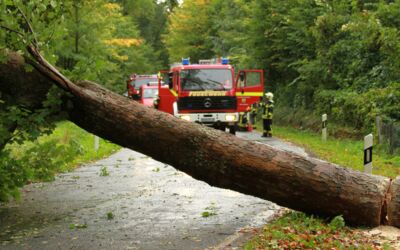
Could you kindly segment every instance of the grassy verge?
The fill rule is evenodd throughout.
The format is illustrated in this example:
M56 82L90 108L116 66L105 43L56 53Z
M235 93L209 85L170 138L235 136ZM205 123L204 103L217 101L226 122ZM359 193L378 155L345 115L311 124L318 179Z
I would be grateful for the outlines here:
M329 138L325 143L321 139L321 135L303 130L300 130L288 127L274 126L273 129L274 135L285 140L292 142L305 148L313 153L319 158L338 164L342 166L354 169L359 171L363 171L363 143L364 142L350 139L341 139ZM385 176L393 178L400 175L400 156L393 156L383 153L383 150L374 150L373 159L373 174Z
M388 243L378 243L377 239L370 236L366 237L366 235L363 231L346 227L343 218L339 216L334 218L329 222L311 216L307 216L303 213L291 211L273 222L265 226L260 234L245 244L244 249L391 249Z
M52 134L45 136L41 136L36 142L27 142L21 145L11 145L12 156L20 162L20 164L27 168L27 172L31 181L45 181L52 180L55 174L61 172L71 171L79 165L88 162L103 158L111 154L120 148L120 147L100 138L99 150L95 152L94 145L94 136L70 122L60 122Z

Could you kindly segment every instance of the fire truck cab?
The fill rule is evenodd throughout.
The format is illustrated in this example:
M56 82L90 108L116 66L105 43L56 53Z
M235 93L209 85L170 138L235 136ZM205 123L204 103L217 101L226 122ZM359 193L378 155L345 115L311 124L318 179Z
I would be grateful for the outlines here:
M159 98L156 105L158 109L169 113L179 118L189 121L204 124L224 131L228 127L231 134L235 134L239 120L240 113L245 112L249 106L260 101L263 95L264 87L264 79L263 70L242 70L235 76L234 68L229 63L228 59L222 58L223 59L205 60L200 60L198 64L190 64L189 59L183 59L181 63L172 65L170 71L161 71L163 81L169 87L162 87L161 82L161 76L159 79Z
M154 102L157 98L159 89L157 84L144 84L146 85L142 85L139 89L139 98L140 98L138 102L144 105L149 107L153 107L154 103Z
M139 90L141 86L154 83L154 84L158 84L158 79L157 75L143 75L133 74L133 76L132 74L127 82L127 85L128 97L138 101L140 100L140 95Z

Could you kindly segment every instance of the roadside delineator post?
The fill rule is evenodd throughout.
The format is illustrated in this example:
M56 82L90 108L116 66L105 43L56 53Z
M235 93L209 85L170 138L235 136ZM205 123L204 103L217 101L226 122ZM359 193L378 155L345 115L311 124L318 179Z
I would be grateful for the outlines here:
M364 137L364 172L367 173L372 174L372 158L373 140L373 136L374 135L370 134Z
M327 114L323 114L322 117L322 140L325 141L327 140Z
M99 138L96 134L94 137L94 150L97 152L99 148Z

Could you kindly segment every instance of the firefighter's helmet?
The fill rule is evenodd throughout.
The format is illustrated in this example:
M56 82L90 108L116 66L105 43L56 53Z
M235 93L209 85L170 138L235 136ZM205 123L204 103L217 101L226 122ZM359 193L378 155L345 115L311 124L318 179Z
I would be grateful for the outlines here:
M273 93L269 92L265 94L266 99L272 101L273 97Z

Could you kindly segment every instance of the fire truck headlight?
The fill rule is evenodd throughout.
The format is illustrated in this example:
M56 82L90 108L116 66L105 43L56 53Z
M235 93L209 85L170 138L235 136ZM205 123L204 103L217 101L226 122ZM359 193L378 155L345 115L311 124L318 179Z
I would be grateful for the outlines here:
M236 119L236 115L226 115L225 117L226 121L235 121Z
M181 115L180 118L187 121L190 121L191 119L189 115Z

